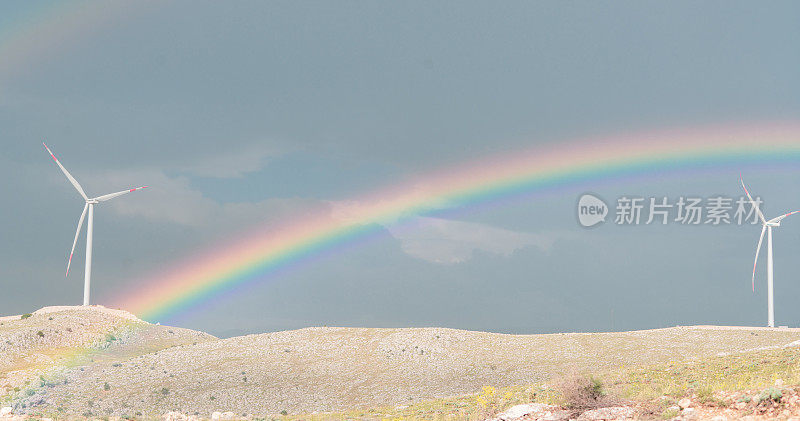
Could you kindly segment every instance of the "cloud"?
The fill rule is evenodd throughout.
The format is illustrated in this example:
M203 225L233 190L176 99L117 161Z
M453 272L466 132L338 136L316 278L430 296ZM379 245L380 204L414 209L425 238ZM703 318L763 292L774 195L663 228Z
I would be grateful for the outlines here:
M262 168L269 157L277 155L279 151L277 146L258 143L255 143L222 152L217 152L204 156L196 157L190 162L177 167L178 171L197 176L215 178L238 178L248 173L257 171Z
M109 208L122 215L144 217L154 221L172 223L213 233L234 232L255 225L263 225L318 212L329 214L329 204L322 200L298 198L269 198L258 202L220 203L203 195L203 193L191 186L189 178L185 176L169 176L162 172L144 169L133 171L111 171L92 178L101 180L98 191L113 191L145 184L151 187L145 190L117 198L108 202Z
M533 246L545 251L550 248L554 240L551 236L513 231L482 224L427 217L417 217L408 222L393 226L387 227L392 236L400 240L402 249L406 253L411 256L435 263L450 264L460 263L469 260L475 251L483 251L504 256L508 256L516 250L529 246Z
M177 224L194 230L206 236L228 235L253 227L264 227L281 224L301 218L332 218L346 223L357 222L365 214L369 215L374 206L383 207L381 202L371 204L360 201L329 201L301 198L269 198L256 202L220 203L208 197L191 185L190 178L184 175L170 176L155 169L105 171L94 175L90 178L96 181L90 190L104 193L146 184L151 188L115 199L107 203L108 207L120 215L143 217L157 222ZM551 247L555 236L508 230L483 224L428 217L412 217L403 221L389 220L381 222L392 236L400 241L403 252L418 259L443 264L455 264L467 261L478 251L507 256L520 249L531 246L546 251Z
M377 222L385 227L394 238L400 240L403 251L410 256L432 262L444 264L454 264L464 262L471 258L476 250L506 256L523 247L533 246L545 251L549 249L556 236L513 231L482 224L405 214L398 214ZM371 216L381 209L392 209L397 206L387 198L373 202L354 200L330 201L332 218L349 223L359 223L364 215ZM443 209L453 206L445 202L431 202L425 184L418 183L403 196L396 200L400 203L419 202L414 197L420 197L430 204L430 209Z

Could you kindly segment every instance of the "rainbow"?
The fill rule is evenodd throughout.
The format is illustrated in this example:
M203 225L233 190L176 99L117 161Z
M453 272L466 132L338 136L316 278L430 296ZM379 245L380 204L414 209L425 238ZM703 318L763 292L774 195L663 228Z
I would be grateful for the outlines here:
M422 177L354 199L343 211L320 213L287 221L279 228L260 229L187 259L169 269L132 283L136 286L114 301L112 305L132 312L149 321L167 321L226 293L231 293L249 284L277 278L280 273L316 256L354 242L385 226L401 222L409 217L496 201L521 194L534 194L560 188L651 174L678 173L700 169L735 168L750 165L800 164L800 124L793 122L744 127L724 127L637 133L622 136L600 137L550 144L432 172Z
M148 10L156 5L152 2L131 2L117 1L100 3L83 0L28 3L16 13L5 17L10 18L0 26L0 86L2 88L5 80L29 72L37 60L42 60L64 51L69 45L77 45L76 41L87 38L123 19L128 19L134 14Z

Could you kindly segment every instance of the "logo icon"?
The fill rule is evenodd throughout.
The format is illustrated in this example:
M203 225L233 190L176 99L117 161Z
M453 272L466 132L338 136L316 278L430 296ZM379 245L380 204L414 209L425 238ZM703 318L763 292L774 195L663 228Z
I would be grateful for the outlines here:
M605 218L608 213L608 207L604 201L598 197L591 194L584 194L579 198L577 208L577 214L579 223L584 227L591 227L605 221Z

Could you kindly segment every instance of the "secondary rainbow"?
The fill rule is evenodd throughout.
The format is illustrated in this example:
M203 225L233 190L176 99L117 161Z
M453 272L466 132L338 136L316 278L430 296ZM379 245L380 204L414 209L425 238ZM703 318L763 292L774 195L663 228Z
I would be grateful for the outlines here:
M355 199L343 215L324 213L286 221L280 229L261 229L192 257L167 270L131 284L136 286L112 304L151 321L166 321L214 298L254 282L262 282L278 277L278 273L319 254L353 242L382 226L394 224L413 216L489 202L520 194L529 194L612 179L645 176L656 173L722 169L757 164L800 164L800 124L792 122L745 127L725 127L638 133L621 136L601 137L547 145L433 172L414 180Z
M0 27L0 89L5 84L7 79L26 74L37 67L38 62L46 60L58 55L77 45L76 41L94 36L105 28L155 7L157 3L144 1L136 2L115 1L111 2L94 2L83 0L68 0L51 2L27 2L18 12L8 15Z

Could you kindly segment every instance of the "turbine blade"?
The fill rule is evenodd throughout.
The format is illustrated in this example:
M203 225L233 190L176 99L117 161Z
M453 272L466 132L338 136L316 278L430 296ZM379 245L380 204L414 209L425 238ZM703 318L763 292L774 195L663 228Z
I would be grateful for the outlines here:
M88 202L84 207L81 215L79 221L73 243L71 251L69 256L67 268L65 277L68 276L71 263L71 260L73 256L74 251L85 216L89 205L88 206Z
M753 200L740 175L740 181L743 188L748 198L755 209L757 213L763 224L767 223L764 216L760 210L757 205Z
M43 141L43 145L59 167L71 183L85 200L89 199L80 185L77 181L66 169L59 161L56 157Z
M141 186L143 187L139 187L121 191L113 193L100 196L93 199L99 201L99 202L106 201L111 199L131 192L149 187L150 186Z
M796 211L789 212L787 213L772 219L767 222L773 223L771 222L779 222L783 219L789 216L800 212L800 211L796 210Z
M754 293L754 279L757 261L758 259L760 249L767 226L763 224L761 233L757 247L755 257L753 268L753 272L751 281L752 285L752 289Z

